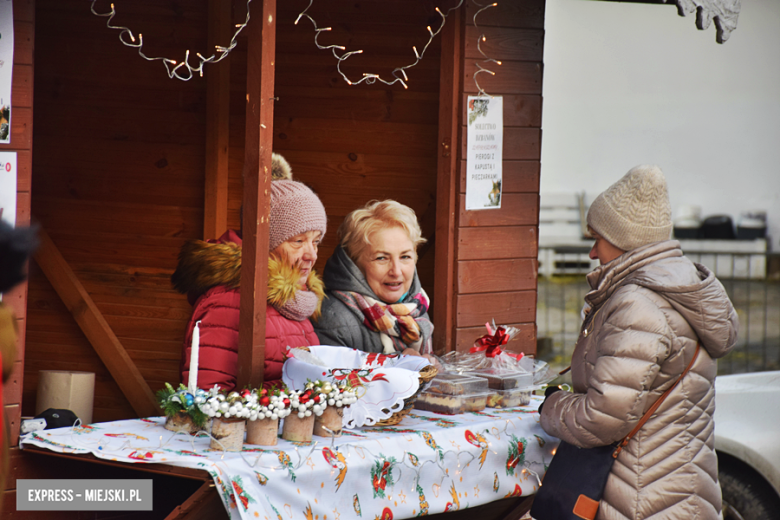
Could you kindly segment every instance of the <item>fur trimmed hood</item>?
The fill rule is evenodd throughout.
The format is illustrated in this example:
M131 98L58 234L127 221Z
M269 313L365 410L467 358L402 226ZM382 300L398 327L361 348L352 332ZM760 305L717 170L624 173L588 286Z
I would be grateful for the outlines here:
M213 287L223 285L231 289L238 289L240 285L240 275L242 259L242 248L240 243L223 241L224 235L217 244L200 240L189 241L182 246L179 254L177 267L170 280L177 291L188 296L190 303L194 303L200 296ZM268 263L268 279L267 302L277 308L281 307L294 298L299 288L300 270L270 255ZM319 317L321 303L324 296L324 283L312 269L307 280L307 286L317 297L319 302L313 318ZM236 235L230 238L240 239Z

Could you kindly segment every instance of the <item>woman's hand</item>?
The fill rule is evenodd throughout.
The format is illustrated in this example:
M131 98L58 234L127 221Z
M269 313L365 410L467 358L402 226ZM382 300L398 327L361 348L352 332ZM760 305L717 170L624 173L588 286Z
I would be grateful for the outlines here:
M407 348L400 354L405 355L421 356L430 362L439 372L444 372L443 366L441 364L435 356L428 354L421 354L413 348Z
M545 390L545 398L538 408L538 412L541 416L543 406L549 397L553 394L561 390L561 386L557 386L548 386Z

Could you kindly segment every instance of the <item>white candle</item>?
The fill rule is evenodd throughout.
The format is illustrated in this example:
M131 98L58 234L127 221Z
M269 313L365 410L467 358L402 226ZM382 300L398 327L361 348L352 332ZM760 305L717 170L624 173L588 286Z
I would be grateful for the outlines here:
M199 357L199 325L200 321L197 321L193 329L190 361L189 370L189 374L188 389L193 395L197 388L197 377Z

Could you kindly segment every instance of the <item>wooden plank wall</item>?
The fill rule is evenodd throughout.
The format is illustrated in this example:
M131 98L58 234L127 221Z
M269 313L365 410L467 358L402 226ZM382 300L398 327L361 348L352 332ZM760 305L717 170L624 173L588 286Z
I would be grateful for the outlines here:
M161 63L144 61L134 49L123 46L103 18L94 17L82 0L38 0L35 4L35 145L32 155L32 214L44 227L152 389L177 380L181 344L191 308L184 297L174 292L169 282L180 246L188 239L203 238L207 82L199 77L187 82L169 79ZM433 297L438 143L440 40L434 40L421 63L409 70L409 89L379 84L350 86L340 77L330 51L316 50L312 25L306 19L293 23L308 1L295 0L278 5L274 148L290 161L296 178L310 185L320 195L329 217L329 228L316 265L320 270L336 245L336 230L346 213L372 199L394 198L416 210L428 243L422 247L418 267L424 287ZM504 200L502 210L456 213L455 336L458 348L467 347L489 318L523 327L522 350L533 351L541 91L542 0L501 3L508 11L484 12L478 20L488 36L485 49L506 60L500 74L479 81L489 93L505 95ZM435 3L412 0L332 0L316 3L309 12L321 26L333 26L319 41L365 50L341 66L353 79L370 70L388 78L393 68L414 62L413 45L421 49L428 39L427 25L438 25ZM27 329L22 409L24 416L34 413L39 369L82 370L96 373L94 421L107 421L136 415L39 267L32 262L28 290ZM149 0L118 3L115 23L143 33L147 54L181 59L183 49L203 49L207 33L207 0L188 3L186 7ZM231 70L228 226L238 228L241 201L246 92L246 44L240 40L230 59ZM463 96L475 91L471 77L475 39L469 28L474 8L465 11L462 77ZM245 20L244 0L233 0L233 21ZM27 142L32 143L31 123L14 131L27 130ZM32 40L33 4L29 1L29 27ZM461 200L465 185L461 178L458 188ZM15 85L26 76L15 73Z
M33 111L33 72L34 0L13 0L14 28L14 58L12 75L11 140L9 144L0 145L0 151L17 151L17 204L16 225L25 226L30 224ZM27 304L28 292L27 283L22 283L3 295L3 302L10 306L16 316L18 329L17 355L13 374L4 387L4 410L10 426L10 445L16 444L18 438L21 413L22 389L24 372L25 334L27 327Z
M421 248L418 269L425 289L432 298L433 287L436 169L440 40L434 40L419 65L409 70L409 90L399 85L348 85L336 71L337 62L330 51L316 50L312 23L304 18L295 26L295 20L308 1L277 2L277 47L274 123L274 150L286 157L292 166L294 178L309 185L321 198L328 214L328 228L315 268L320 272L337 243L337 229L346 214L373 199L394 199L415 209L428 242ZM414 62L413 44L420 49L429 40L426 26L438 21L434 3L414 0L396 0L389 2L378 0L330 0L326 2L316 2L308 12L321 27L333 27L332 31L320 35L320 44L344 44L348 50L364 49L364 53L345 61L341 68L353 79L369 71L388 77L394 67ZM232 75L230 159L229 226L237 226L241 195L241 173L244 139L244 98L236 95L245 85L245 45L240 44L231 61ZM234 21L240 21L246 12L236 5Z
M80 0L39 0L36 4L36 120L32 213L41 223L153 390L178 379L180 348L191 307L184 297L174 292L168 281L183 241L203 237L207 80L198 77L188 82L169 79L161 63L144 61L134 50L120 44L117 35ZM416 209L426 237L434 239L439 48L436 40L419 65L410 71L410 87L375 85L348 86L339 76L331 53L316 50L311 24L293 22L307 1L279 3L275 146L291 162L296 177L319 193L329 215L329 231L320 253L319 270L336 245L336 229L346 213L371 199L392 197ZM29 289L27 353L25 368L23 414L34 414L39 369L92 371L96 373L94 421L107 421L136 415L39 267L32 262ZM321 11L311 11L321 25L334 25L332 39L366 50L344 69L355 75L370 69L389 75L393 67L413 62L412 45L423 46L428 39L425 27L438 19L432 3L421 8L415 0L403 0L405 9L376 0L353 3L341 0L315 4ZM147 54L181 59L183 50L204 48L207 32L207 0L182 7L145 0L116 4L117 14L112 23L143 33ZM228 226L238 227L241 198L246 88L246 43L241 40L230 58L231 74ZM433 287L433 248L427 247L421 256L419 272L430 295ZM233 19L240 23L247 14L244 0L233 1Z
M36 9L35 139L32 214L40 221L151 388L156 391L167 381L177 383L181 344L191 308L184 297L173 291L169 279L180 247L186 239L202 238L206 119L206 81L200 77L187 82L169 79L161 62L149 62L118 41L118 32L106 28L106 19L90 14L90 4L77 0L37 0ZM31 263L23 408L24 415L34 414L39 369L95 371L96 375L93 421L135 417L135 413L55 291L35 263ZM116 3L117 14L112 23L143 34L147 55L182 59L185 49L205 49L207 30L207 1L201 0L180 8L150 0ZM96 10L106 13L109 3L97 3Z
M455 327L455 343L458 350L467 350L479 336L485 333L485 323L495 318L496 323L517 326L521 332L509 346L511 350L535 353L538 204L541 140L542 72L544 25L544 0L528 0L521 2L499 2L497 7L488 9L479 14L474 25L474 17L478 8L470 1L466 6L462 76L461 128L459 206L456 249L457 261ZM503 96L504 107L503 190L501 209L495 210L465 211L466 108L468 95L477 95L478 89L473 77L477 62L485 59L477 48L477 40L483 33L486 40L479 45L486 55L502 62L501 66L491 63L483 65L495 72L495 77L483 72L476 79L487 94Z

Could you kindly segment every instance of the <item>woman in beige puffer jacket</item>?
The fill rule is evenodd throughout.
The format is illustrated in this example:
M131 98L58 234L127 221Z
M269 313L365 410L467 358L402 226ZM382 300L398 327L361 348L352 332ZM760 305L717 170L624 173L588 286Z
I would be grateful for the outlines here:
M544 402L540 425L548 433L577 446L587 448L611 444L624 438L666 389L670 388L689 364L699 342L702 347L690 371L622 451L611 470L597 514L598 519L721 519L721 498L714 447L715 359L726 355L736 343L738 324L736 313L722 285L708 269L685 258L677 241L667 240L672 227L665 179L657 166L635 168L593 202L587 219L597 241L590 255L603 263L586 277L592 289L585 297L589 309L572 357L572 392L555 392Z

